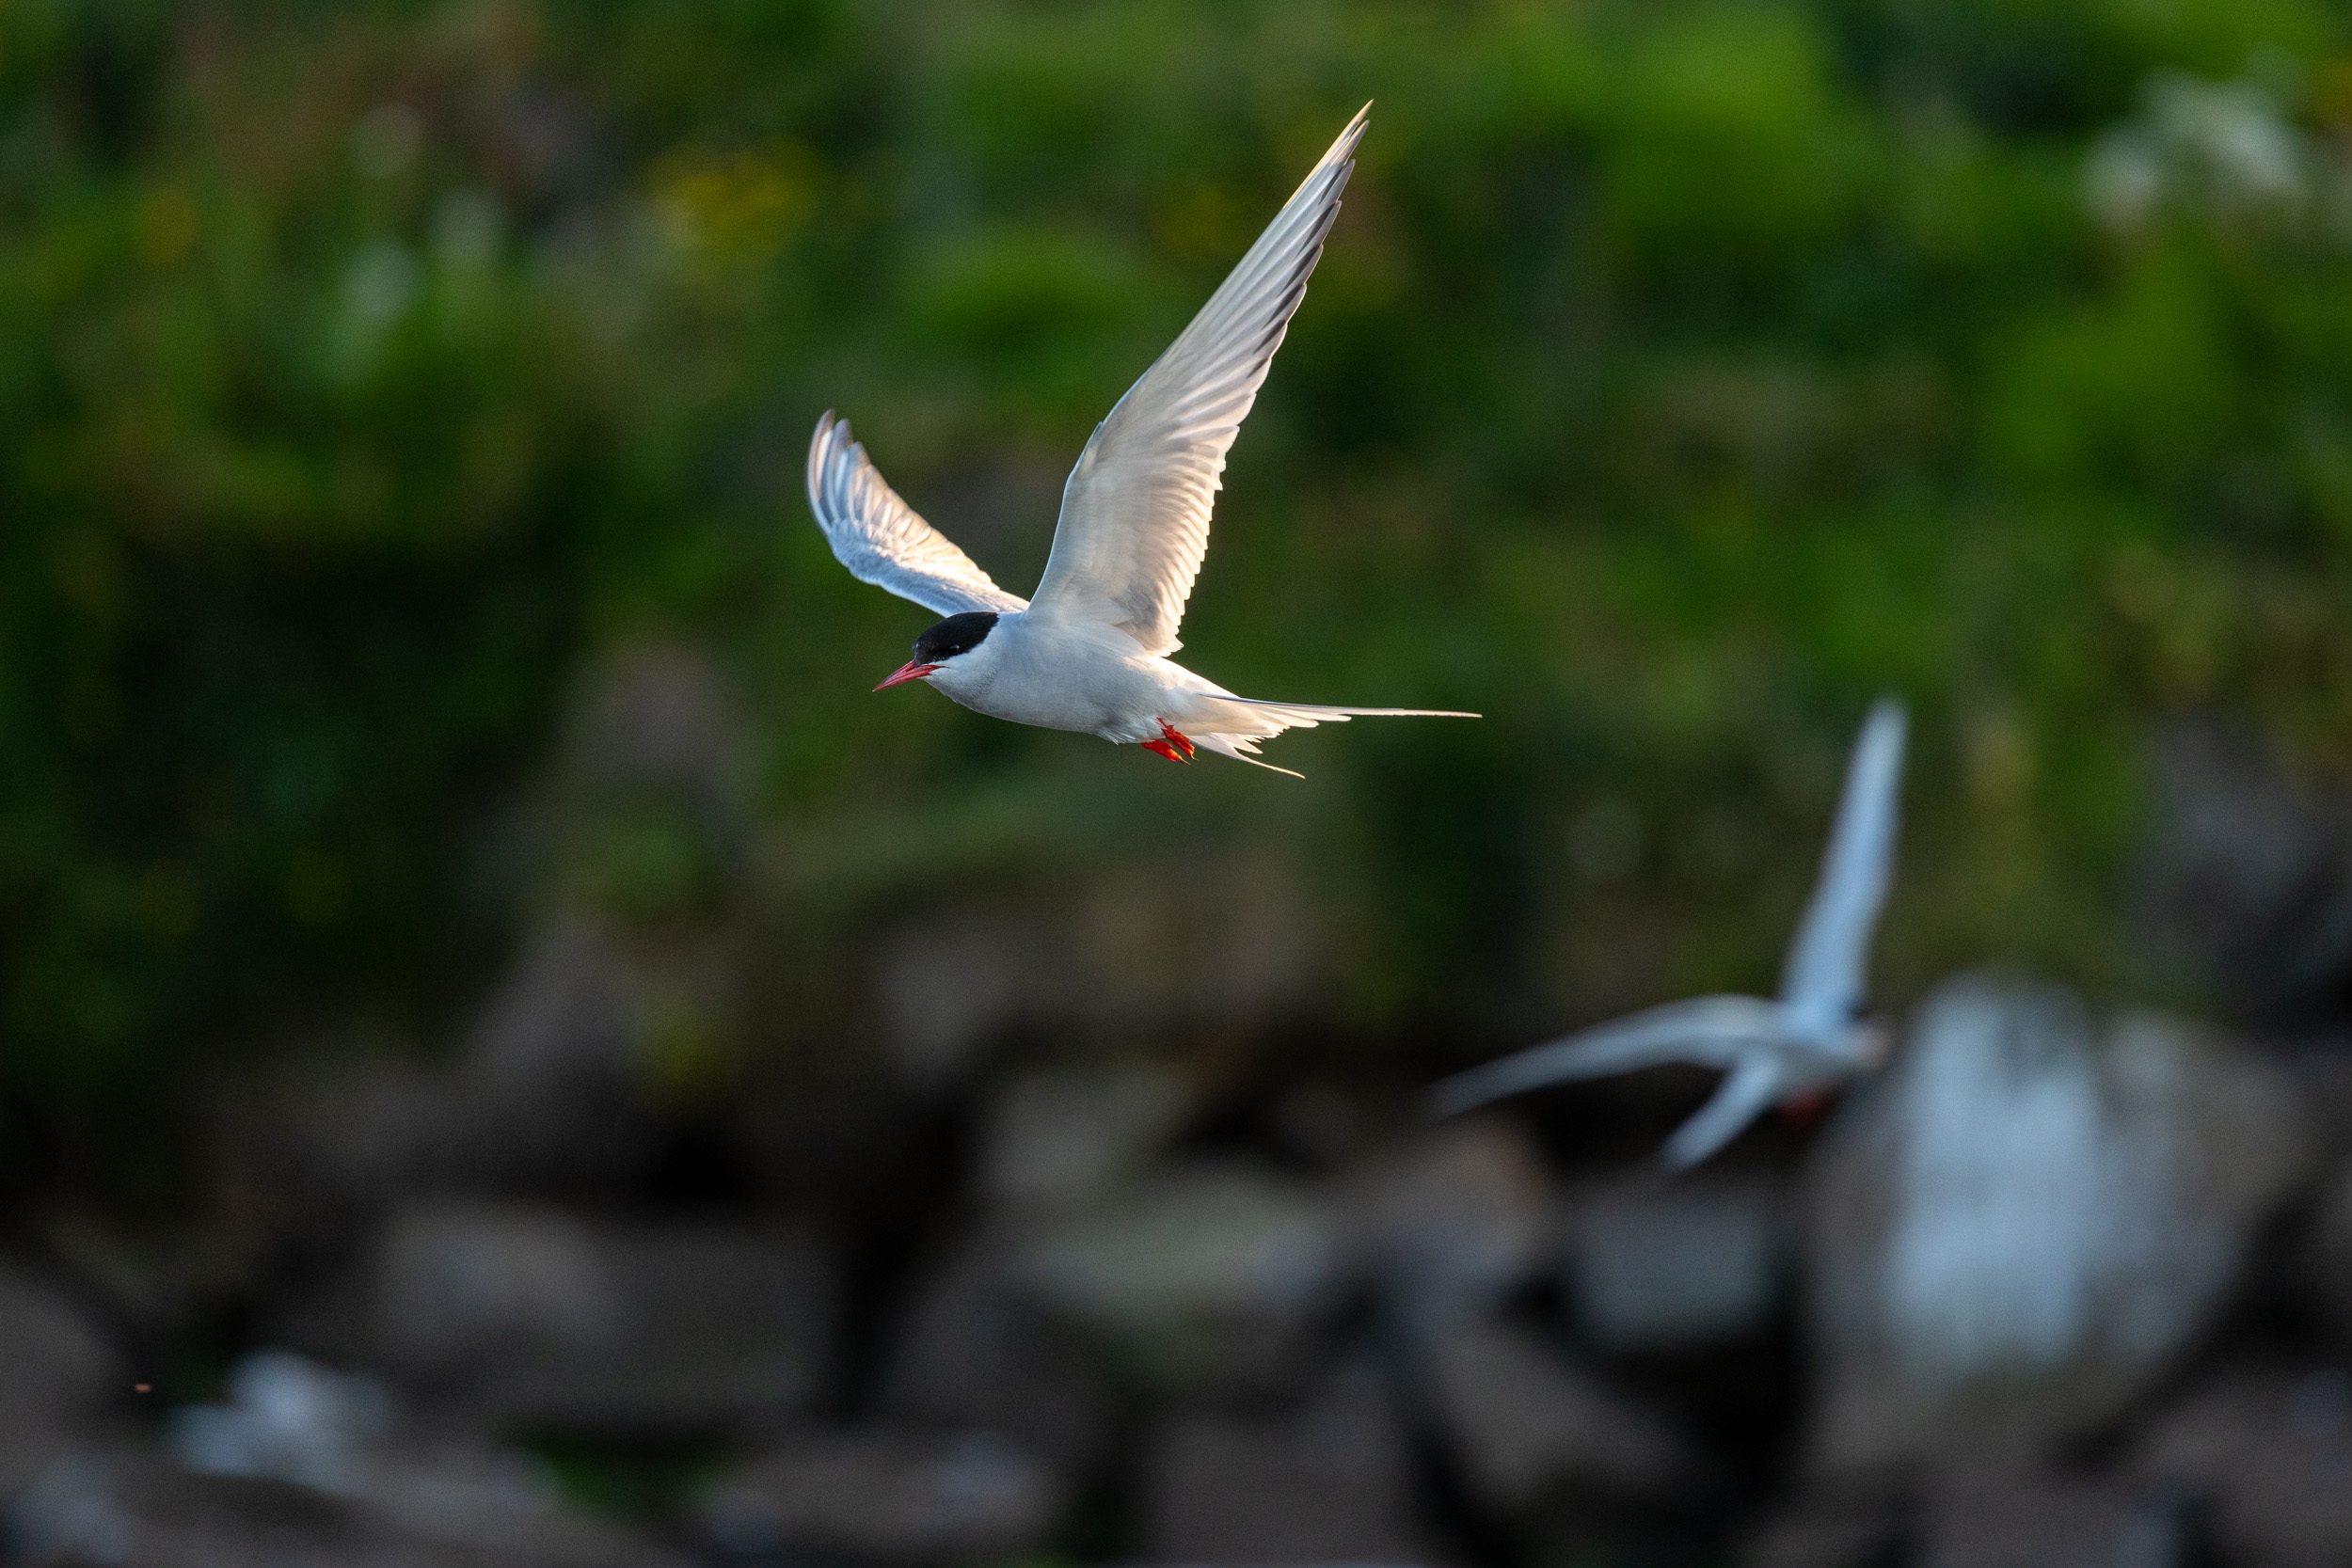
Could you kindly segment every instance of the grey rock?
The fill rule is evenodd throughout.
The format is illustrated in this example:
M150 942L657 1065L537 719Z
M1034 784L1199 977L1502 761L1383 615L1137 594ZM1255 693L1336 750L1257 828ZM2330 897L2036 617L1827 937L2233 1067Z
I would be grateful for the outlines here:
M1359 1362L1346 1367L1301 1403L1274 1411L1192 1410L1168 1417L1143 1456L1142 1539L1146 1554L1161 1561L1200 1563L1362 1562L1428 1560L1432 1544L1419 1514L1410 1452L1397 1409L1376 1368Z
M984 1199L995 1210L1015 1214L1061 1213L1098 1201L1137 1177L1181 1129L1196 1096L1183 1076L1168 1068L1136 1064L1091 1069L1050 1069L1016 1077L996 1094L989 1106L981 1141L979 1181Z
M2320 1568L2352 1561L2352 1376L2333 1369L2322 1371L2250 1370L2224 1374L2155 1417L2135 1450L2130 1468L2149 1481L2176 1489L2201 1505L2210 1519L2224 1561L2262 1568Z
M377 1525L354 1502L304 1486L278 1481L199 1475L178 1469L154 1457L127 1453L81 1455L61 1461L19 1500L9 1518L14 1561L39 1568L233 1568L264 1562L275 1568L460 1568L485 1560L411 1540Z
M706 1104L739 1070L746 978L737 911L753 871L750 828L743 805L743 721L716 665L697 647L641 642L611 653L581 682L544 788L523 815L535 830L516 858L532 867L510 895L527 913L523 940L486 1000L453 1077L444 1155L463 1190L551 1195L635 1193L648 1176L675 1107L699 1096Z
M378 1368L410 1393L492 1424L626 1433L697 1432L798 1416L819 1395L829 1363L836 1316L835 1283L826 1259L804 1238L707 1226L638 1227L591 1223L557 1211L525 1206L450 1204L417 1207L396 1216L379 1241L370 1272L370 1343Z
M1008 1443L982 1435L942 1437L877 1431L805 1433L727 1472L702 1511L701 1528L712 1544L732 1555L834 1554L876 1561L964 1563L1037 1551L1046 1544L1069 1507L1070 1492L1058 1473Z
M919 1089L935 1092L954 1086L972 1072L985 1048L1018 1025L1039 1022L1044 965L1039 955L1058 950L1049 933L1018 915L1001 912L946 924L930 919L883 941L876 958L873 985L889 1062L903 1079Z
M184 1468L199 1474L294 1483L351 1502L371 1532L399 1538L416 1549L460 1554L514 1551L520 1560L631 1567L668 1560L636 1537L566 1513L539 1466L517 1454L464 1438L424 1436L402 1427L388 1391L371 1379L339 1372L285 1351L262 1351L247 1356L231 1373L229 1402L175 1410L166 1429L169 1448ZM271 1494L231 1491L222 1497L267 1498Z
M2312 1220L2305 1260L2308 1283L2341 1344L2352 1348L2352 1164L2334 1172L2323 1193Z
M1013 1253L996 1239L983 1234L968 1240L917 1285L893 1339L877 1402L885 1420L924 1431L996 1433L1059 1466L1075 1471L1100 1464L1114 1414L1114 1393L1101 1358L1073 1328L1051 1319L1019 1288Z
M1496 1115L1462 1118L1418 1132L1353 1171L1341 1185L1342 1219L1353 1248L1391 1310L1412 1323L1485 1310L1541 1275L1556 1243L1556 1217L1549 1171L1520 1123Z
M450 1090L453 1116L441 1128L437 1164L461 1176L468 1186L527 1191L616 1190L642 1180L656 1154L661 1124L647 1091L647 998L621 939L598 920L568 914L549 920L526 939L511 968L491 994Z
M2061 1480L2045 1476L2013 1475L1975 1479L1942 1488L1926 1508L1917 1560L1920 1568L2184 1568L2191 1561L2191 1544L2180 1510L2169 1499L2110 1481Z
M1900 1508L1883 1497L1804 1497L1770 1514L1750 1528L1735 1558L1740 1568L1896 1568L1904 1561L1908 1539Z
M1287 1161L1319 1172L1367 1161L1391 1141L1390 1127L1396 1108L1391 1095L1379 1085L1319 1075L1302 1078L1276 1095L1263 1109L1263 1126L1268 1148Z
M412 1437L380 1445L369 1453L341 1493L359 1504L369 1517L412 1540L494 1564L547 1564L548 1568L688 1568L681 1555L618 1525L567 1512L539 1464L520 1454L465 1439L427 1441Z
M2298 1037L2294 1048L2279 1052L2280 1064L2292 1077L2296 1097L2312 1130L2314 1144L2335 1162L2322 1184L2323 1207L2340 1214L2352 1198L2344 1196L2344 1154L2352 1150L2352 1028L2338 1028L2326 1033Z
M62 1293L25 1272L0 1263L0 1501L12 1495L96 1428L109 1400L128 1391L119 1354L92 1322Z
M1768 1331L1787 1301L1793 1279L1794 1226L1772 1194L1759 1187L1711 1183L1704 1179L1673 1181L1645 1176L1613 1183L1578 1204L1566 1227L1565 1295L1576 1322L1597 1349L1608 1354L1660 1354L1716 1350Z
M354 1212L450 1179L475 1115L451 1073L419 1065L375 1041L346 1039L311 1042L218 1096L211 1117L213 1228L235 1236L246 1251L260 1251L288 1235L332 1233Z
M1307 1361L1316 1332L1343 1299L1347 1283L1336 1222L1328 1201L1310 1188L1245 1166L1206 1164L1161 1175L1104 1207L1048 1227L1026 1244L1022 1268L1024 1284L1057 1319L1079 1327L1102 1343L1124 1370L1164 1389L1267 1388L1294 1382Z
M89 1450L58 1462L20 1500L8 1520L17 1560L35 1568L683 1568L675 1555L620 1528L563 1514L535 1495L524 1504L502 1493L498 1506L483 1508L479 1484L468 1491L423 1484L416 1474L402 1478L389 1512L370 1499L272 1479L199 1474L179 1468L148 1452Z
M2344 801L2299 788L2250 748L2206 727L2182 726L2164 737L2158 754L2156 810L2139 877L2141 924L2165 951L2193 962L2247 1011L2259 1016L2302 1016L2341 995L2352 969L2352 813Z
M1671 1425L1640 1402L1603 1386L1565 1360L1533 1332L1511 1323L1465 1318L1445 1324L1428 1337L1420 1353L1421 1396L1430 1420L1468 1495L1491 1515L1509 1520L1569 1499L1638 1502L1670 1497L1691 1486L1701 1469L1688 1444Z
M163 1226L131 1226L70 1197L52 1204L37 1198L22 1217L31 1243L82 1298L95 1305L120 1336L155 1343L186 1327L199 1301L219 1300L255 1288L257 1272L252 1234L208 1211L192 1222L184 1217Z
M1933 994L1883 1082L1830 1132L1812 1170L1805 1216L1808 1327L1826 1381L1813 1459L1825 1472L1854 1471L1925 1458L2018 1464L2111 1418L2152 1385L2205 1326L2236 1280L2254 1228L2305 1177L2310 1145L2291 1090L2266 1061L2166 1018L2128 1014L2103 1024L2066 991L2006 980L1963 977Z
M348 1482L363 1465L366 1449L388 1431L392 1414L388 1393L373 1380L338 1372L293 1353L272 1350L248 1354L232 1371L225 1404L186 1406L173 1412L166 1429L168 1446L185 1467L207 1473L272 1478L332 1488Z
M1200 856L1190 857L1181 877L1160 863L1105 865L1098 876L1027 902L1006 901L945 915L935 900L882 942L870 980L888 1053L910 1083L934 1091L962 1081L990 1044L1019 1029L1118 1048L1178 1036L1196 1038L1266 1027L1307 1008L1326 970L1318 912L1296 870L1281 857Z

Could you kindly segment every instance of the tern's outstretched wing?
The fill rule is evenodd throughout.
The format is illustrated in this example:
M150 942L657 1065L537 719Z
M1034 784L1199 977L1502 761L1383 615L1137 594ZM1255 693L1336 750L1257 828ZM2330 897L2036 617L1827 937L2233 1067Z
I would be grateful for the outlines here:
M1820 877L1786 963L1781 994L1795 1027L1811 1035L1842 1031L1864 999L1864 974L1871 936L1886 895L1898 832L1899 783L1907 721L1901 704L1883 698L1873 707L1853 752Z
M1664 1161L1673 1168L1685 1169L1711 1156L1772 1106L1778 1096L1781 1081L1781 1068L1774 1053L1759 1051L1739 1060L1709 1100L1670 1137L1663 1150Z
M1742 1045L1776 1038L1781 1032L1779 1006L1758 998L1716 996L1667 1004L1527 1050L1448 1079L1434 1091L1435 1114L1451 1115L1516 1093L1556 1083L1602 1076L1676 1061L1728 1068Z
M943 617L974 610L1004 612L1024 610L1027 602L998 588L982 569L904 502L881 477L852 436L850 425L828 411L817 426L808 455L806 480L811 507L837 559L857 578L930 609Z
M1177 626L1207 548L1212 509L1230 449L1279 348L1337 211L1370 105L1350 123L1196 317L1096 428L1067 482L1052 551L1034 600L1037 613L1108 625L1127 632L1147 653L1165 654L1178 647Z

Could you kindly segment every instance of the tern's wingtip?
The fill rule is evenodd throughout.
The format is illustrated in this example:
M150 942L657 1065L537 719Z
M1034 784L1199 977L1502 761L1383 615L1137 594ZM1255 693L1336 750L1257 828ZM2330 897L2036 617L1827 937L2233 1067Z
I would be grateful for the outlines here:
M1342 157L1351 157L1368 125L1368 118L1374 103L1368 100L1345 124L1334 142L1332 152Z
M1723 1139L1706 1143L1685 1137L1688 1127L1679 1130L1661 1148L1659 1158L1663 1168L1672 1175L1689 1171L1708 1158L1722 1147Z
M1499 1098L1496 1092L1483 1086L1477 1082L1478 1070L1457 1074L1432 1086L1426 1093L1423 1101L1425 1117L1431 1120L1447 1119L1482 1107Z

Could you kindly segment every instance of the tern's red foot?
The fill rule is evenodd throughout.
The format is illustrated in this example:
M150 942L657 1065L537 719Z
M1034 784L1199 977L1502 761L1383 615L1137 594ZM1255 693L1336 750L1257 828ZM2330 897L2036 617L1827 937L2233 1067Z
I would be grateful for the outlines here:
M1168 724L1164 719L1160 721L1163 741L1181 753L1181 761L1191 762L1197 752L1197 746L1190 739Z
M1185 763L1191 760L1184 752L1180 752L1172 742L1163 739L1140 742L1144 749L1173 762Z

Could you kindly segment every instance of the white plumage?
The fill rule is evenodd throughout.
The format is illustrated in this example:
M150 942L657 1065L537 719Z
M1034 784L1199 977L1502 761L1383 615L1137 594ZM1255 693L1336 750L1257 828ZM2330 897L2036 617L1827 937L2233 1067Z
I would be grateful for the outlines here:
M810 504L836 556L853 575L947 616L981 616L968 626L932 627L912 660L883 684L923 678L963 705L1010 721L1092 734L1188 761L1194 746L1251 762L1260 741L1288 730L1361 716L1476 716L1430 710L1330 706L1241 698L1170 660L1184 610L1208 547L1211 515L1229 451L1264 379L1336 215L1370 106L1356 116L1199 313L1096 428L1067 480L1050 557L1033 601L1009 594L905 503L873 467L844 420L820 419L808 455Z
M1715 996L1672 1003L1571 1035L1457 1075L1438 1087L1437 1109L1446 1115L1536 1087L1682 1061L1718 1069L1726 1074L1713 1097L1673 1135L1663 1151L1670 1165L1689 1166L1718 1151L1766 1109L1870 1070L1883 1059L1883 1028L1861 1016L1869 942L1887 893L1898 832L1899 791L1907 721L1901 705L1884 698L1873 707L1852 753L1821 873L1788 958L1779 997Z

